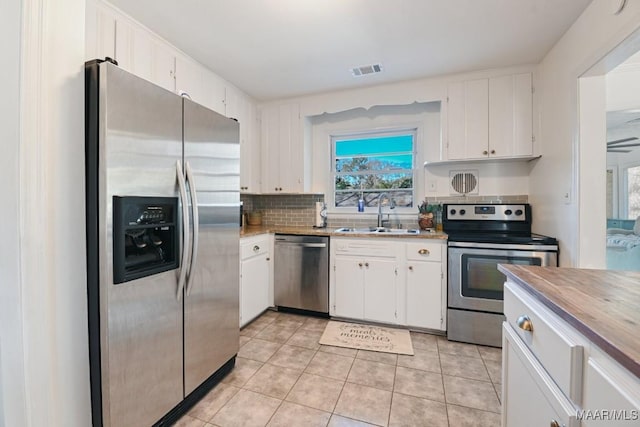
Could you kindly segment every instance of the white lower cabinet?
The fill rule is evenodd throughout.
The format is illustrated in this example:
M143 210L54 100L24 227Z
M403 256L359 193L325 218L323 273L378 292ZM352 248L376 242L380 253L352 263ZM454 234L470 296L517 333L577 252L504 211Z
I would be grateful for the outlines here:
M443 272L446 267L446 255L442 255L446 248L445 242L406 242L410 239L340 238L331 238L330 311L331 316L410 326L424 329L445 330L444 315L446 307L445 295L446 285Z
M576 418L577 412L572 403L567 399L532 353L528 349L509 324L505 322L503 326L503 386L502 392L503 412L503 426L532 427L546 426L555 427L572 427L580 425Z
M446 245L441 242L430 242L410 242L406 244L406 302L406 324L409 326L442 331L446 330L446 262Z
M502 427L536 427L540 426L563 427L621 427L640 426L640 378L631 373L582 334L532 296L518 282L508 279L505 285L504 308L506 319L503 325L502 402Z
M272 282L273 273L272 264L271 235L265 234L241 239L240 244L241 263L240 268L240 326L242 327L258 316L271 305L270 298L270 289Z
M364 274L364 319L387 323L397 323L397 314L396 293L398 292L397 285L397 261L394 259L365 259L363 268Z
M341 284L337 286L332 287L334 294L334 303L332 307L331 314L335 316L360 319L364 318L364 280L362 268L363 264L362 260L355 258L337 256L333 258L333 282Z

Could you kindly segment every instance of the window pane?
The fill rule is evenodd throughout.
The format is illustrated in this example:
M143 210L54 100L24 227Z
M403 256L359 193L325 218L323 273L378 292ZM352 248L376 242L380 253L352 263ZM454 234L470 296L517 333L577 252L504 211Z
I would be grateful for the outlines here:
M350 189L360 190L381 189L411 189L413 186L413 175L410 171L409 173L400 173L357 175L336 175L335 186L336 191Z
M364 157L349 157L336 159L336 172L353 172L379 170L392 170L396 169L403 170L411 170L413 166L413 156L410 154L405 154L403 155L397 155L381 156L383 155Z
M627 170L627 177L628 193L628 219L636 219L640 214L640 165L635 167L629 168Z
M333 171L335 203L335 207L356 207L359 199L363 196L366 207L377 207L379 194L386 191L397 206L408 207L413 207L414 145L415 131L408 131L403 134L376 133L338 138L333 138L333 156L335 160Z
M398 190L387 190L362 192L362 194L366 207L377 207L379 195L385 191L398 207L413 207L413 192L410 188L409 190L400 189ZM360 191L336 191L335 198L335 207L356 207L361 193ZM383 206L387 207L388 203L383 198Z
M378 137L359 139L354 139L336 140L335 147L335 154L337 157L369 155L396 152L413 152L413 135L401 135Z

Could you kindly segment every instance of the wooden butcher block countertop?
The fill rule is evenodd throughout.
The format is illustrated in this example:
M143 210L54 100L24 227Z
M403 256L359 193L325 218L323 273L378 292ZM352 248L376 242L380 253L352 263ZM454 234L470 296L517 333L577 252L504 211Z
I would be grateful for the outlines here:
M563 268L499 264L498 269L523 288L623 366L640 378L640 272Z

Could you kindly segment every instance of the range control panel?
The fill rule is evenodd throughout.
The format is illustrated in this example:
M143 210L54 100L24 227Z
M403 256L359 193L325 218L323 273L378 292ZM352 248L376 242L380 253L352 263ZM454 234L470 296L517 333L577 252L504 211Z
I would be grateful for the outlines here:
M528 204L465 204L450 204L445 206L446 210L444 214L448 220L453 221L459 220L462 221L477 220L486 221L528 221Z

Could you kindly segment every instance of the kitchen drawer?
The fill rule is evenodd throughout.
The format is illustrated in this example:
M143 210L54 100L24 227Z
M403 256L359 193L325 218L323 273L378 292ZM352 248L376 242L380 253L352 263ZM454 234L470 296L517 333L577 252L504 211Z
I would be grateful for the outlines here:
M335 254L344 255L375 257L396 258L400 247L399 248L400 243L381 240L376 240L371 238L351 239L332 238L331 243L335 249Z
M504 289L504 304L506 320L528 348L550 375L563 393L577 404L581 404L583 376L582 368L583 364L583 346L575 334L568 330L557 316L537 301L528 293L510 282L506 282ZM523 319L526 315L533 330L529 331L524 329L525 325L519 326L519 319Z
M503 347L502 426L507 427L534 427L559 425L565 427L578 427L580 423L575 405L567 398L537 359L529 350L512 326L505 323L503 327Z
M442 259L442 251L443 245L442 243L426 242L411 242L406 244L407 253L406 256L407 260L416 261L435 261L440 262Z
M257 238L243 239L240 245L240 253L241 261L255 256L264 254L269 253L270 247L268 236L263 238Z

